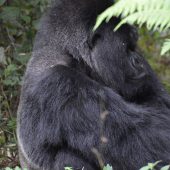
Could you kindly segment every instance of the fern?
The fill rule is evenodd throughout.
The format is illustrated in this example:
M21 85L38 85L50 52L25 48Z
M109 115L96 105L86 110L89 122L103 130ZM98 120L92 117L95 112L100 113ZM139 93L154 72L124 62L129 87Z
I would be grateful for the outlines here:
M166 39L166 40L163 45L161 53L161 55L163 55L167 52L170 51L170 39Z
M164 31L168 31L170 27L170 0L123 0L119 0L116 4L110 7L103 12L97 19L96 26L95 24L94 30L96 30L101 24L104 20L107 22L114 16L120 17L118 16L122 16L122 21L115 27L115 31L120 28L123 24L127 23L132 24L136 24L140 27L145 24L148 30L163 32ZM164 43L161 54L165 54L166 52L170 50L170 41L168 40Z
M170 27L170 11L168 10L162 10L158 9L160 10L152 10L148 11L148 10L137 12L134 13L128 16L121 21L115 29L116 30L122 25L125 23L129 23L132 24L136 23L141 27L145 23L148 29L148 30L152 30L154 31L159 30L160 32L165 31Z

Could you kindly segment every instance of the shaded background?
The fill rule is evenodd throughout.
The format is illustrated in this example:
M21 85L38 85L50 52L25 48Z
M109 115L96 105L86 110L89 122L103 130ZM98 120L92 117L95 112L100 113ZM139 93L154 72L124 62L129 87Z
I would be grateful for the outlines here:
M23 75L28 61L31 55L32 48L35 34L38 27L39 19L42 14L46 8L48 4L47 3L48 0L0 0L0 169L7 166L11 167L15 167L18 163L17 149L16 138L16 113L18 105L22 80ZM170 93L170 54L160 57L160 49L165 36L157 33L148 32L144 27L139 30L139 34L140 32L139 45L144 55L150 63L152 67L157 73L160 79L163 83Z

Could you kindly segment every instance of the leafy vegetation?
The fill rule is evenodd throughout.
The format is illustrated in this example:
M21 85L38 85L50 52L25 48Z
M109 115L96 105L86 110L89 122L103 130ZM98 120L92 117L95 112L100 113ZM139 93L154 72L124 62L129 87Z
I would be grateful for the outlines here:
M73 168L69 167L65 167L65 170L73 170Z
M113 168L109 165L108 165L104 167L103 170L113 170Z
M18 159L16 139L16 115L18 104L19 98L19 94L22 82L22 78L26 67L27 62L30 57L32 49L34 38L38 25L40 16L45 9L48 4L46 0L0 0L0 169L7 167L15 168L15 170L20 170L18 166L19 166ZM160 78L170 92L170 58L168 58L169 53L160 58L159 53L161 45L160 44L164 42L161 36L167 37L168 33L148 32L144 25L140 30L140 39L139 43L143 50L144 54L147 58L152 66L158 74ZM169 47L169 39L165 45L167 50ZM104 170L111 170L111 166L106 166ZM7 170L13 170L8 168ZM132 3L132 0L129 1Z
M19 99L19 93L21 85L23 74L28 60L31 54L32 47L35 33L38 26L38 22L42 12L43 12L47 5L47 0L0 0L0 168L7 166L13 167L18 165L17 151L16 140L16 115L17 107Z
M140 170L155 170L157 166L161 161L157 161L156 163L148 163L148 165L141 168ZM163 167L159 170L169 170L170 169L170 165L168 165Z
M28 170L26 168L22 169L21 168L17 166L18 167L16 167L13 169L8 167L4 169L6 170Z

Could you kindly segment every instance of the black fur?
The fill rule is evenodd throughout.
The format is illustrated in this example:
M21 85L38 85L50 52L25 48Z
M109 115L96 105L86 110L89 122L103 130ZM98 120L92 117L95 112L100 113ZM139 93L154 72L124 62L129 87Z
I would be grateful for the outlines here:
M107 0L55 0L53 6L42 19L41 26L36 38L34 48L33 55L28 65L24 81L18 113L18 137L21 163L22 167L26 167L30 170L62 170L68 166L72 167L76 170L84 168L84 170L99 170L103 164L108 164L112 165L114 170L137 170L141 167L149 162L154 162L158 160L162 160L166 163L170 163L170 97L164 89L154 73L146 61L137 51L136 44L138 37L135 28L125 25L115 33L112 28L120 21L114 17L108 24L104 23L96 32L92 32L95 21L98 14L111 5L111 1Z

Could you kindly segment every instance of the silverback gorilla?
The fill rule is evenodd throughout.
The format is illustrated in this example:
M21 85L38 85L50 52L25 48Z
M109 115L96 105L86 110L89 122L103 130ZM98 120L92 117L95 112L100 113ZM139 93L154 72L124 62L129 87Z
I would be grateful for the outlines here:
M95 32L92 31L97 15L111 5L113 1L107 0L55 0L51 7L41 21L41 27L37 34L32 57L29 62L25 76L18 113L18 139L21 165L29 170L64 170L64 167L73 167L74 170L100 170L102 165L109 164L113 166L113 170L137 170L149 162L154 162L162 159L162 165L170 162L170 98L159 81L149 65L138 51L136 46L138 38L135 28L129 25L122 26L117 32L113 32L113 27L119 22L119 18L114 18L108 23L103 23L101 27Z

